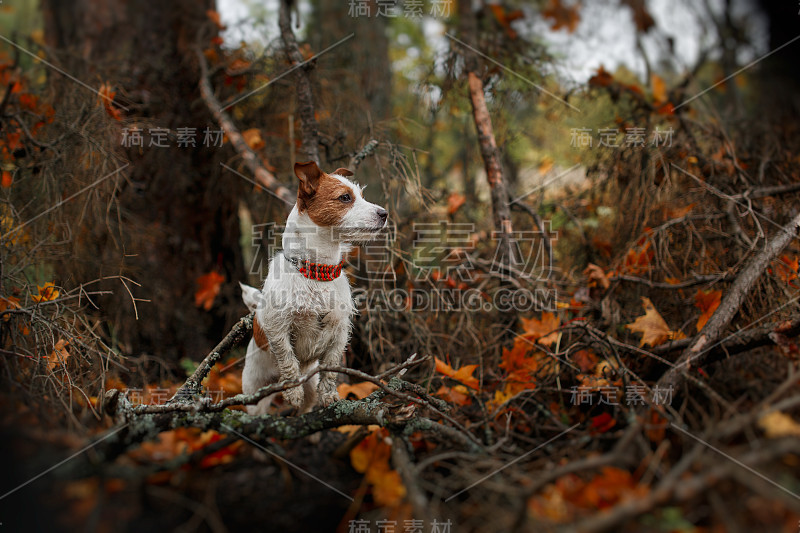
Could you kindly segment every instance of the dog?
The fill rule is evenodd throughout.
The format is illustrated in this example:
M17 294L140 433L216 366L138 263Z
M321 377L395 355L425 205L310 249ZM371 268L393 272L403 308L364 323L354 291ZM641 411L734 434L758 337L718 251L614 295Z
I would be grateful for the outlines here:
M371 240L387 225L388 214L385 209L364 199L360 187L348 179L354 174L342 167L329 174L323 172L314 161L294 164L294 171L299 181L297 200L287 219L282 241L283 249L272 256L262 290L241 284L243 299L248 309L255 312L253 323L253 336L248 345L242 379L243 393L250 394L267 385L285 380L295 380L315 370L319 364L328 365L341 364L350 335L355 308L348 279L342 272L346 256L354 245ZM339 399L335 373L319 372L307 380L304 384L281 392L285 402L298 409L300 414L311 411L316 405L327 406ZM272 402L274 394L247 408L251 415L266 414Z

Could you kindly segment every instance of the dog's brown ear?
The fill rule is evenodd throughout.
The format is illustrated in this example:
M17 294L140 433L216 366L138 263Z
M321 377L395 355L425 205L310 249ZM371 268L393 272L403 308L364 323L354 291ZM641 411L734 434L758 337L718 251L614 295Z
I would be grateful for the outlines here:
M346 168L339 168L332 172L332 174L342 175L341 176L349 177L354 175L354 173Z
M296 163L294 166L294 171L300 182L300 186L299 193L301 193L308 197L312 196L316 191L319 181L323 174L316 162L312 161L302 163Z

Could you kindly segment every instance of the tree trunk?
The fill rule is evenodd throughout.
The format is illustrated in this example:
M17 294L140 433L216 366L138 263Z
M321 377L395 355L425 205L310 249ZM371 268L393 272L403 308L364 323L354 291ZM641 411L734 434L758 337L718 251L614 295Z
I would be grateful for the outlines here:
M508 202L509 198L500 157L493 130L491 118L485 100L483 83L477 72L478 62L473 51L465 47L463 52L465 61L465 67L469 90L469 95L481 153L491 192L493 222L498 242L498 252L495 257L505 264L513 259L512 227ZM461 34L462 40L473 48L476 41L476 31L475 16L468 2L458 2Z
M127 353L156 353L169 359L203 353L224 333L242 311L232 283L244 275L236 202L243 188L235 176L221 173L217 155L222 148L204 145L203 129L219 129L199 98L199 72L194 46L207 48L217 29L208 22L207 10L215 8L214 0L71 0L43 0L44 34L54 60L63 70L95 87L109 81L128 110L123 112L122 122L113 124L117 135L134 124L143 130L145 146L126 149L133 169L129 180L121 185L115 196L119 213L117 244L76 236L76 268L60 274L73 277L76 284L99 277L123 274L142 284L130 287L134 297L150 300L132 305L132 296L117 283L112 296L100 301L102 316L110 323L109 333ZM210 312L197 308L194 298L198 277L215 269L225 277L221 293ZM148 147L148 128L170 128L168 147ZM194 147L176 142L177 128L194 128ZM75 92L71 80L53 74L52 84ZM96 97L86 90L86 106L95 105ZM197 43L202 27L206 39Z

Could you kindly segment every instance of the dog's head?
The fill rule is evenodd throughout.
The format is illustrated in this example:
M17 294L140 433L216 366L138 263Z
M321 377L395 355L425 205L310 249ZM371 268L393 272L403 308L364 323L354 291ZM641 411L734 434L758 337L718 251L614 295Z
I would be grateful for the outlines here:
M300 181L297 202L298 213L307 215L313 223L321 228L331 228L334 234L347 241L366 241L372 238L387 225L388 214L385 209L364 199L360 187L348 179L354 173L342 167L329 174L322 171L315 162L296 163L293 170Z

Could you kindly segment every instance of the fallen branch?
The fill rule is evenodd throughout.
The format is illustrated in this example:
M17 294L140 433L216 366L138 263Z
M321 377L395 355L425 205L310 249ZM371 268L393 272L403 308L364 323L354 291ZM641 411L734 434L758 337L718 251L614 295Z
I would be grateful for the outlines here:
M201 70L199 85L201 96L217 122L225 133L231 144L254 176L257 182L273 193L290 207L294 205L295 201L294 194L277 179L263 164L258 156L249 146L231 119L224 110L215 95L209 78L208 67L205 57L198 47L196 51Z
M665 388L676 387L682 383L686 372L694 365L702 364L707 358L712 349L717 345L719 339L738 311L742 302L754 284L766 270L768 266L789 243L793 239L797 236L797 229L800 224L800 215L796 215L789 224L784 227L765 246L763 250L751 259L733 283L717 309L703 328L677 361L675 366L667 371L658 381L658 386Z

